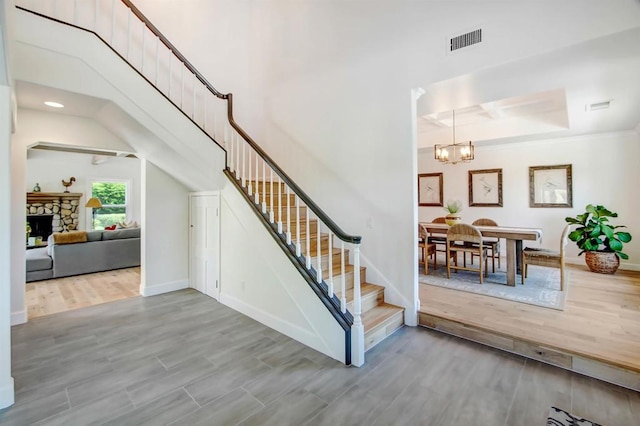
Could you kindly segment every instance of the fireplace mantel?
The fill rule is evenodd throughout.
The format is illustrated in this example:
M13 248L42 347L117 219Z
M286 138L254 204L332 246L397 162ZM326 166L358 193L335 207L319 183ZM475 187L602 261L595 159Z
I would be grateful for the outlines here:
M75 193L53 192L27 192L26 195L28 204L39 203L45 203L50 202L54 200L67 199L80 199L83 194L81 193Z

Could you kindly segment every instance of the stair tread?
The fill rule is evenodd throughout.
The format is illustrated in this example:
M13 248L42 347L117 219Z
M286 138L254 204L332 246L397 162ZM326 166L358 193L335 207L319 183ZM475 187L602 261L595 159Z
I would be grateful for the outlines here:
M372 293L377 293L381 291L384 291L384 287L382 286L365 282L361 284L361 297L365 297ZM345 290L346 295L346 299L347 303L351 303L354 299L353 295L354 293L353 287ZM337 298L341 298L341 292L337 291L336 292Z
M404 308L387 303L382 303L374 308L362 313L361 317L364 328L365 334L375 329L384 323L388 319L400 313L404 312Z

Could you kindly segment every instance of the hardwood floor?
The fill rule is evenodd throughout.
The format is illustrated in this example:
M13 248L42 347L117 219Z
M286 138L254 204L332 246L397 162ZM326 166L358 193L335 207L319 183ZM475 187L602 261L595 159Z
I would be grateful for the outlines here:
M127 425L398 425L543 425L551 406L556 406L604 425L635 426L640 415L640 394L548 365L420 327L404 327L369 351L363 368L349 368L234 311L191 289L157 296L134 298L39 318L12 328L12 370L16 391L16 405L0 411L0 425L81 425L92 424Z
M32 282L26 284L26 297L28 320L43 316L114 301L139 296L140 276L140 267L122 269L61 278L43 281Z
M619 271L613 276L592 273L584 266L570 265L568 271L567 299L564 312L455 290L420 284L420 312L507 335L521 338L597 360L640 373L640 292L640 272Z

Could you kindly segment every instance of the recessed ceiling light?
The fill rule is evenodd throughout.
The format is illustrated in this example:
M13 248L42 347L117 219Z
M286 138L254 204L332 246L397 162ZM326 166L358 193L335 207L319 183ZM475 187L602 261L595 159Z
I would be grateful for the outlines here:
M51 101L48 101L44 102L44 104L50 107L57 108L63 108L64 106L63 104L56 102Z

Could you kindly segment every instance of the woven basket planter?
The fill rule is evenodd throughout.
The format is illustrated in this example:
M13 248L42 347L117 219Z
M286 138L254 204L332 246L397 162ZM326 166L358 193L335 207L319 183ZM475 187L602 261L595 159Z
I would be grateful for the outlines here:
M614 274L619 267L620 261L617 255L613 252L591 251L586 251L585 256L586 264L592 272L607 274Z

